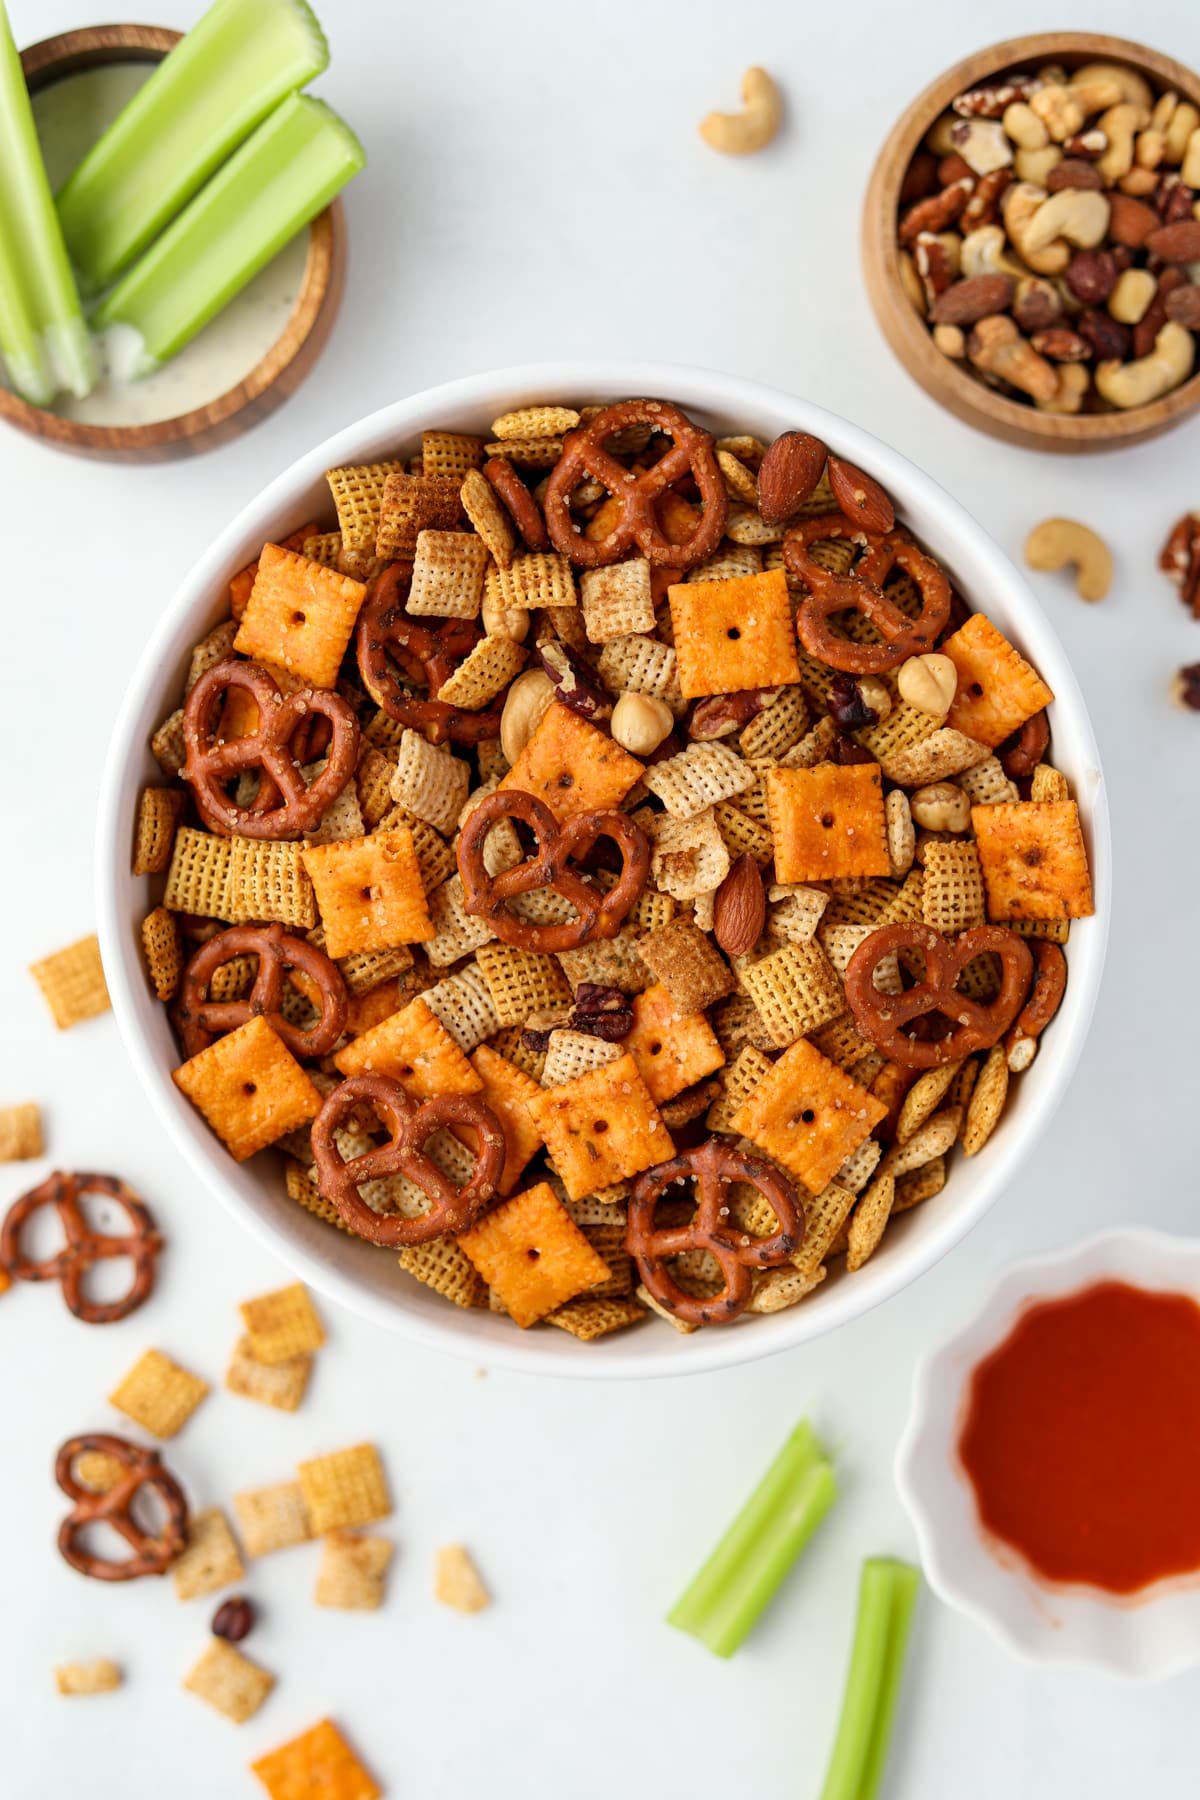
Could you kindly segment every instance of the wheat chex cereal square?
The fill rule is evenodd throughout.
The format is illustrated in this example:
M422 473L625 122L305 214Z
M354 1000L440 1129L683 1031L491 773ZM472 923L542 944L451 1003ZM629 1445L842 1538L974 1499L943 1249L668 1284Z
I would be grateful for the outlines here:
M257 1015L174 1070L171 1077L222 1140L236 1161L243 1161L317 1115L323 1100L319 1090L262 1017Z
M569 1006L572 998L571 990L556 957L500 943L488 943L480 947L476 955L477 965L487 985L500 1026L524 1025L534 1013Z
M268 1800L380 1800L382 1791L354 1754L334 1724L328 1718L272 1752L257 1759L250 1766L268 1795Z
M398 1259L400 1266L415 1279L452 1303L464 1309L486 1306L487 1292L486 1285L455 1239L445 1237L401 1250Z
M374 549L377 555L388 560L414 558L421 532L428 530L452 531L459 525L461 514L460 492L462 479L460 475L433 473L414 475L399 471L389 474L382 490Z
M302 1402L310 1378L313 1358L308 1353L298 1353L281 1360L264 1362L254 1354L252 1338L246 1334L237 1339L225 1377L225 1385L231 1392L283 1411L296 1411Z
M140 931L144 959L151 986L159 1000L167 1002L175 995L181 977L184 963L181 939L176 915L164 906L155 907L143 920Z
M625 1053L618 1060L542 1093L527 1104L570 1199L577 1199L624 1180L671 1157L675 1149L632 1055Z
M149 786L142 790L139 800L132 865L133 875L160 873L169 866L175 830L186 798L180 789Z
M525 1166L541 1146L541 1136L528 1111L528 1101L541 1092L539 1083L528 1073L487 1045L481 1045L470 1055L469 1062L483 1083L480 1097L493 1111L503 1128L506 1142L506 1158L498 1186L502 1195L511 1192Z
M386 1572L395 1550L391 1540L339 1530L325 1536L314 1596L316 1605L345 1610L377 1610L383 1603Z
M448 475L463 478L469 471L480 468L483 458L483 439L474 435L436 430L422 431L421 465L425 475Z
M306 847L301 855L315 891L329 954L334 958L428 940L435 936L411 832L402 825L364 837Z
M671 586L668 591L681 691L687 699L742 690L798 684L800 675L786 576L780 569L721 580L689 582Z
M381 1460L375 1445L365 1443L302 1462L298 1465L298 1476L314 1535L323 1535L331 1531L365 1525L391 1514L392 1504Z
M561 822L586 812L617 807L643 773L642 765L609 737L560 702L552 702L514 765L499 783L500 790L517 789L533 794L547 805Z
M852 765L820 764L810 769L774 768L767 772L766 787L771 834L774 840L776 881L786 884L853 876L887 876L890 871L881 772L877 763Z
M44 1146L40 1106L35 1102L24 1102L0 1108L0 1163L35 1159L43 1154Z
M121 1685L123 1677L119 1665L109 1658L98 1658L83 1662L73 1662L55 1666L54 1674L57 1691L62 1697L87 1696L117 1690Z
M269 1364L280 1363L298 1355L318 1350L325 1343L325 1335L319 1315L304 1284L298 1282L241 1303L239 1309L249 1337L253 1354L259 1362Z
M988 915L991 920L1020 922L1061 921L1092 915L1094 907L1088 861L1076 802L1068 800L1055 802L1023 802L972 807L971 817L987 895Z
M633 998L634 1025L622 1042L634 1059L654 1103L666 1102L725 1064L725 1056L703 1012L679 1010L665 986L657 983Z
M30 965L30 970L42 991L58 1029L64 1030L109 1010L111 1004L101 963L98 938L92 934Z
M237 1493L233 1497L233 1504L242 1543L248 1556L258 1557L308 1541L316 1534L307 1510L304 1492L299 1481L286 1480Z
M609 1266L587 1240L545 1181L501 1203L459 1237L459 1244L520 1327L527 1327L580 1293L609 1280Z
M984 924L986 918L984 891L980 862L974 842L964 841L931 841L925 848L925 879L922 890L923 921L935 929L952 935Z
M278 545L268 544L263 547L254 585L235 640L235 650L250 658L277 665L316 687L333 688L367 589L363 584Z
M154 1436L165 1439L175 1436L209 1392L209 1384L181 1367L159 1350L150 1348L141 1356L109 1395L109 1403Z
M483 1084L450 1032L430 1008L424 996L420 996L338 1051L334 1060L341 1075L353 1075L365 1072L384 1073L397 1081L418 1101L441 1094L478 1092Z
M183 1686L237 1724L245 1723L260 1709L275 1684L275 1677L245 1656L232 1644L215 1636L185 1678Z
M170 1567L177 1597L181 1601L206 1596L243 1580L245 1571L237 1545L224 1513L219 1507L210 1507L193 1516L189 1522L187 1546Z
M958 687L946 719L947 725L993 749L1054 698L1052 689L985 615L976 613L940 644L940 651L954 662L958 676Z
M788 1048L734 1115L732 1127L797 1177L813 1195L823 1190L843 1163L887 1113L886 1106L819 1053L806 1039L800 1039Z
M328 470L326 476L335 508L343 548L360 552L374 552L384 491L389 475L404 472L404 463L393 459L371 464L350 465Z
M639 942L638 951L641 960L670 995L680 1013L702 1013L734 990L735 977L706 934L690 920L677 919L650 932Z

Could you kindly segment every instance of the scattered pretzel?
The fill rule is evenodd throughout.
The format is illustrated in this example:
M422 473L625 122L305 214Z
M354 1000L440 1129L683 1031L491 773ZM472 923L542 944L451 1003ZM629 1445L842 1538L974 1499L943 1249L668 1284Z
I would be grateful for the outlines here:
M122 1180L103 1174L56 1172L12 1204L0 1230L0 1265L13 1279L33 1282L59 1280L67 1307L82 1322L95 1325L118 1322L136 1311L152 1292L157 1255L164 1245L150 1211ZM125 1257L133 1262L133 1278L129 1291L119 1300L104 1303L88 1299L84 1292L85 1277L98 1262ZM27 1223L42 1207L53 1206L59 1215L65 1241L61 1249L42 1259L29 1258L21 1250L21 1237ZM124 1234L94 1231L85 1217L80 1200L87 1195L99 1195L119 1205L129 1220L130 1230Z
M693 423L679 408L659 400L627 400L608 407L564 439L562 454L550 475L544 499L546 525L552 545L579 567L603 567L619 560L636 544L651 565L687 570L713 553L722 539L728 512L728 498L711 435ZM570 496L586 475L598 482L620 503L621 517L606 537L593 541L584 536L569 511ZM628 426L646 424L673 439L673 447L648 469L636 471L626 467L604 447L607 439ZM694 478L704 508L691 536L682 544L670 542L657 516L657 503L670 489L690 476Z
M312 1127L312 1146L321 1195L335 1206L350 1231L379 1246L409 1247L466 1229L480 1208L495 1197L506 1154L505 1132L493 1112L474 1095L444 1095L416 1105L399 1084L382 1074L362 1074L343 1081L327 1098ZM424 1153L423 1145L437 1132L446 1127L464 1127L478 1134L476 1163L467 1183L460 1189ZM429 1196L430 1212L414 1218L378 1214L359 1196L359 1184L397 1175L403 1175ZM392 1133L389 1142L345 1161L334 1135L363 1101L371 1104Z
M269 671L256 664L226 657L200 677L185 702L183 728L187 756L181 774L190 785L201 817L211 830L220 834L272 840L299 836L313 829L355 773L360 732L352 707L332 690L307 688L284 698ZM331 734L325 769L307 787L301 774L295 740L298 730L310 731L314 714L328 720ZM219 713L231 691L246 691L257 709L258 721L254 731L228 740L219 735ZM240 806L224 791L231 780L250 770L260 773L258 793L250 806Z
M401 561L390 565L373 580L359 615L356 631L356 656L364 684L381 709L395 722L426 733L432 743L454 742L468 746L499 735L501 701L484 710L470 711L433 698L479 641L482 633L470 619L448 618L433 626L420 623L404 610L413 564Z
M643 830L626 814L612 811L580 814L561 826L544 802L519 789L505 789L488 796L471 813L459 839L458 864L467 912L484 918L502 941L526 949L551 953L614 937L643 890L649 869L650 847ZM535 834L537 853L509 869L490 875L484 861L484 848L491 829L501 819L517 820ZM615 843L622 856L621 874L612 890L604 891L567 866L571 856L585 856L601 838ZM508 909L509 900L550 887L575 907L578 919L540 925L519 918Z
M873 932L852 955L846 971L846 997L859 1030L888 1058L906 1068L929 1069L998 1043L1014 1019L1028 991L1034 962L1028 945L1012 931L999 926L975 927L951 940L929 926L913 922L889 924ZM876 967L890 952L900 949L919 952L924 958L924 979L899 994L889 994L873 985ZM975 1001L958 991L957 983L968 963L984 952L994 952L1001 964L1001 991L989 1004ZM945 1036L922 1040L905 1034L904 1026L938 1013L951 1024Z
M949 581L940 567L900 533L872 534L837 514L811 518L790 529L784 539L783 555L788 568L809 590L798 606L796 628L804 648L829 666L850 674L878 674L899 666L910 657L929 651L948 620L952 598ZM810 545L829 539L849 539L867 546L853 572L842 576L826 570L810 555ZM883 591L883 584L895 566L911 576L921 591L923 605L917 619L910 618ZM885 641L863 645L835 634L829 624L831 616L847 609L861 613Z
M316 1057L330 1052L346 1027L348 996L345 980L334 962L320 949L275 923L265 926L239 925L220 932L198 948L184 969L175 1017L187 1056L192 1057L218 1037L232 1031L257 1014L263 1016L290 1051L297 1057ZM221 1001L207 998L211 980L219 968L241 954L256 956L258 964L250 994L242 998ZM282 1009L288 971L297 970L306 979L305 996L321 1007L317 1022L304 1028L289 1022Z
M62 1445L56 1458L55 1477L59 1487L75 1503L59 1529L57 1542L60 1553L69 1565L85 1576L111 1582L126 1581L149 1575L162 1575L187 1544L189 1506L177 1480L162 1464L157 1451L134 1444L112 1433L78 1435ZM74 1474L74 1461L84 1453L98 1454L117 1462L124 1472L103 1493L82 1485ZM100 1524L110 1526L128 1542L134 1555L121 1561L87 1550L80 1540L89 1527ZM156 1494L166 1512L165 1522L157 1534L147 1531L134 1517L134 1506L144 1489Z
M800 1245L805 1231L804 1211L793 1183L779 1168L764 1158L740 1151L731 1139L714 1136L701 1145L639 1175L628 1204L626 1250L637 1262L640 1278L655 1300L682 1321L696 1326L729 1323L742 1312L752 1296L752 1270L782 1265ZM685 1293L669 1269L669 1259L695 1249L709 1252L719 1265L726 1285L719 1295L704 1300ZM754 1186L776 1215L780 1230L768 1238L757 1238L732 1224L729 1218L729 1186L734 1181ZM655 1227L656 1205L673 1185L691 1180L696 1182L696 1210L692 1219L683 1225Z

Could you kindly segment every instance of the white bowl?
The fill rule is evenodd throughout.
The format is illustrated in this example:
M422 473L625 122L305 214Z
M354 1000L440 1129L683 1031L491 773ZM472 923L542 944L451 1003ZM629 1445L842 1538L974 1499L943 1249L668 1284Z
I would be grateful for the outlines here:
M942 1600L981 1624L1010 1651L1030 1662L1089 1670L1132 1681L1162 1680L1200 1662L1200 1576L1168 1579L1131 1596L1115 1596L1082 1584L1054 1584L1037 1578L1018 1555L989 1540L979 1521L973 1490L957 1450L968 1376L977 1363L1004 1339L1025 1306L1114 1278L1148 1289L1185 1293L1200 1303L1200 1242L1132 1227L1098 1234L1061 1251L1010 1266L958 1334L922 1357L915 1371L911 1414L896 1454L895 1480L915 1528L925 1575Z
M1108 817L1097 749L1079 689L1061 646L1018 571L962 507L911 463L863 431L802 400L734 377L664 364L580 362L523 367L462 379L386 406L302 456L228 524L182 583L133 676L113 736L103 784L98 823L98 910L102 953L118 1023L138 1075L188 1164L227 1208L317 1289L364 1315L422 1342L481 1361L561 1375L637 1377L721 1368L797 1345L863 1314L927 1270L973 1227L1013 1177L1063 1095L1088 1030L1104 961L1110 884ZM906 521L950 569L959 588L1025 650L1057 693L1052 713L1055 758L1079 799L1092 862L1098 916L1072 932L1069 983L1062 1009L985 1156L957 1166L943 1194L899 1220L869 1264L852 1277L836 1276L795 1309L685 1336L651 1323L587 1346L549 1328L522 1333L503 1317L451 1307L401 1272L391 1257L333 1231L287 1199L274 1158L236 1166L169 1079L178 1055L164 1009L150 995L140 959L139 923L151 902L148 881L129 874L138 787L159 777L147 746L152 730L176 707L190 648L224 614L227 581L270 538L330 509L322 472L339 463L376 459L418 442L422 428L483 432L502 410L539 400L605 400L644 394L672 399L720 431L751 431L768 441L787 428L805 428L882 480Z

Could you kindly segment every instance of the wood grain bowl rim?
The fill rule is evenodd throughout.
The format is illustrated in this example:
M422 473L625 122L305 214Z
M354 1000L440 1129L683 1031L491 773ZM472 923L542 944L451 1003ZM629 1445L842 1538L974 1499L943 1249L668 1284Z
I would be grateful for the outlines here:
M1200 107L1200 75L1166 55L1134 41L1105 34L1054 32L1013 37L979 50L941 73L910 103L888 135L874 165L867 190L862 219L862 255L867 291L879 326L903 366L931 396L959 418L991 434L1028 447L1070 453L1122 448L1172 428L1200 406L1200 370L1174 391L1132 411L1071 415L1044 413L990 389L940 353L903 290L895 231L901 181L927 130L956 94L1022 62L1066 61L1069 66L1100 60L1124 63L1151 79L1160 90L1173 89Z
M210 448L249 427L291 393L308 372L324 344L340 304L346 254L345 218L341 203L336 199L310 223L308 253L298 294L279 335L255 365L237 383L204 403L166 419L126 425L83 422L34 405L8 389L0 388L0 419L61 448L101 457L146 459ZM42 39L21 52L22 65L32 93L80 70L112 63L161 60L184 34L170 28L128 23L81 28Z

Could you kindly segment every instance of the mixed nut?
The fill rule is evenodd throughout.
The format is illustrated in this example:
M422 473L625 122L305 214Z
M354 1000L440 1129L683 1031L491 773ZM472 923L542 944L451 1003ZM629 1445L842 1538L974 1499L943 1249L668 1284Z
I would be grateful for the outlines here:
M1138 71L1113 63L1092 63L1069 72L1058 66L1009 73L957 96L929 130L902 180L897 230L902 284L942 354L969 369L987 385L1046 412L1071 414L1138 408L1174 390L1192 375L1200 326L1200 108L1171 91L1156 93Z

